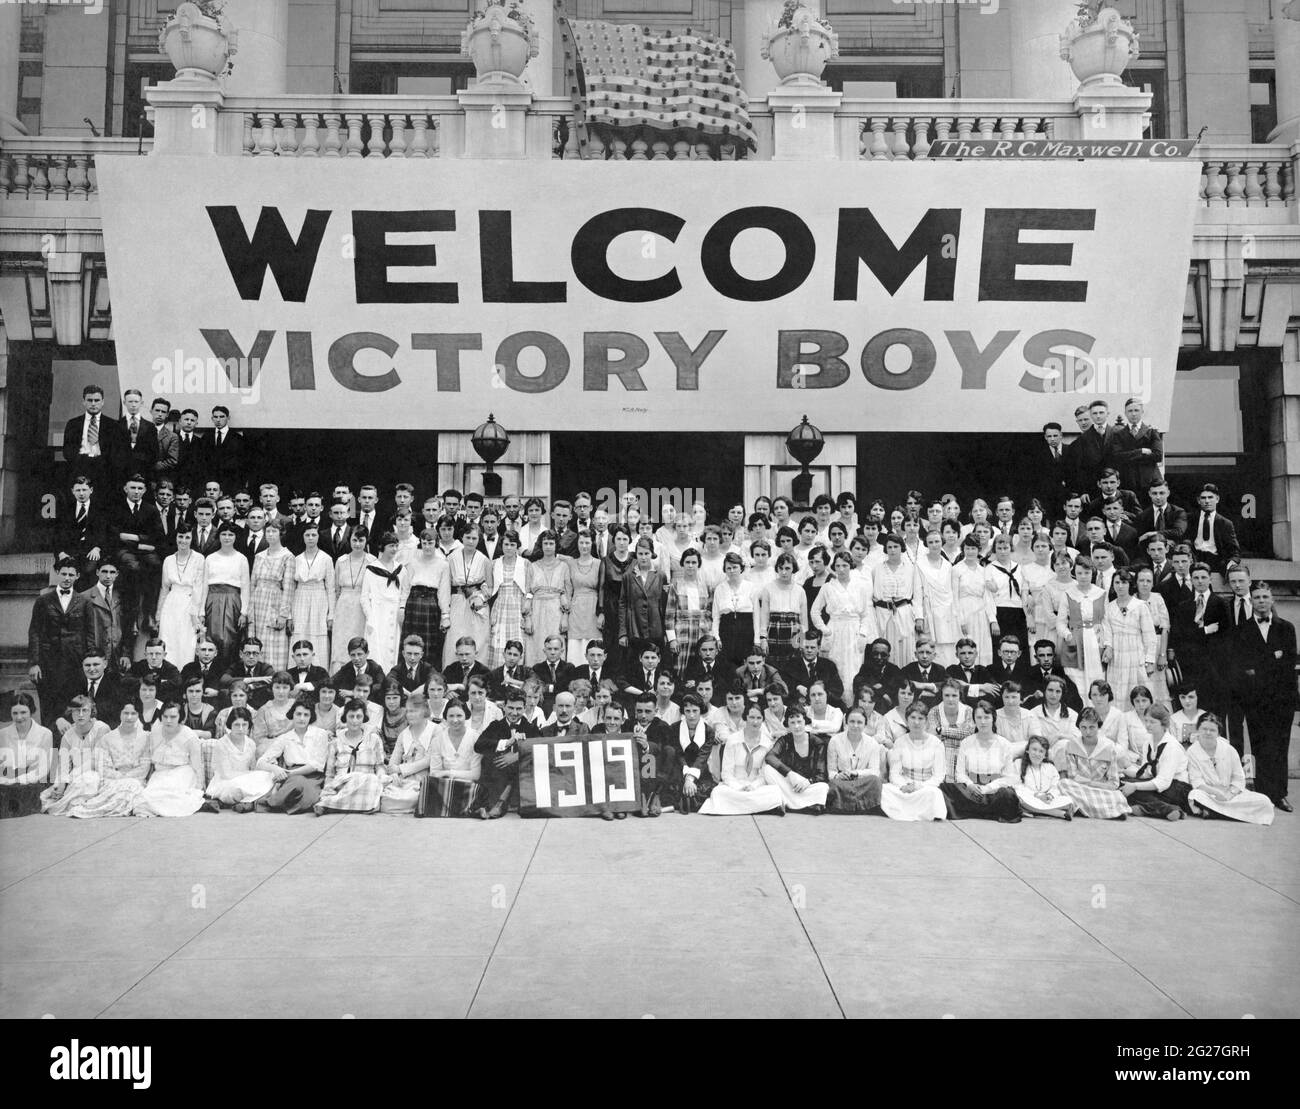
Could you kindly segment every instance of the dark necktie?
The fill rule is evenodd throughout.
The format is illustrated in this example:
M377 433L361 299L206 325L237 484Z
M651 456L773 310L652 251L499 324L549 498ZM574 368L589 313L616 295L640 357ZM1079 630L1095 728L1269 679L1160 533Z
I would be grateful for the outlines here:
M78 523L84 523L87 515L87 510L83 503L83 505L78 506L76 519Z

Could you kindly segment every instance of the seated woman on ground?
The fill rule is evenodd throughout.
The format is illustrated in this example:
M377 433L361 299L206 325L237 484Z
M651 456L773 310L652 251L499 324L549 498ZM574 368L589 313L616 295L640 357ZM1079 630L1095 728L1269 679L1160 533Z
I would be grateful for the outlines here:
M947 809L942 788L946 770L945 748L939 738L926 730L928 714L923 701L913 700L906 708L907 733L895 741L889 755L890 763L889 781L882 787L881 807L886 816L898 821L947 820Z
M1187 750L1188 777L1192 788L1189 798L1192 810L1202 817L1223 818L1270 826L1274 817L1274 806L1266 795L1246 789L1244 773L1240 757L1228 741L1222 738L1220 722L1215 714L1205 713L1200 718L1195 742Z
M350 700L342 709L343 727L329 739L324 775L324 785L319 799L313 807L317 815L332 812L374 813L378 811L384 780L384 758L382 742L375 731L367 727L366 705L356 700Z
M1043 815L1071 820L1076 804L1060 789L1060 773L1049 758L1049 743L1042 735L1033 735L1028 740L1024 755L1016 763L1016 791L1022 810L1029 816Z
M775 741L766 758L765 778L780 788L787 810L802 811L818 814L824 811L829 791L826 779L826 739L808 729L808 711L797 704L787 709L785 720L787 733ZM809 694L822 683L814 682Z
M310 812L321 794L329 740L326 733L312 724L314 709L309 700L296 701L289 715L291 727L272 742L257 762L256 769L270 772L275 782L272 792L255 802L255 812L279 811L289 815Z
M17 817L41 812L42 795L56 770L53 749L53 736L49 729L34 722L36 703L31 695L20 691L15 693L10 712L10 724L0 731L0 817Z
M879 811L883 783L881 765L884 749L867 730L867 710L855 704L845 715L846 731L830 737L827 750L827 771L829 787L827 805L828 811L843 814L860 814ZM869 687L864 687L867 695L875 696Z
M1125 819L1131 809L1120 788L1119 752L1114 743L1100 734L1100 720L1095 707L1087 707L1080 714L1078 720L1079 735L1058 743L1053 754L1053 760L1061 776L1060 788L1076 803L1079 815L1096 819Z
M199 810L203 804L204 767L200 741L193 731L181 723L182 709L178 703L166 703L152 733L153 745L150 756L152 768L144 790L133 806L134 815L146 816L181 817L191 815Z
M207 786L205 809L216 811L227 805L242 814L252 812L255 802L269 794L276 784L270 771L256 769L256 744L252 738L253 712L245 705L231 705L221 725L224 733L212 744L211 759L212 777ZM232 684L232 701L235 696L235 688Z
M43 811L51 815L88 818L132 815L142 795L151 765L152 736L140 726L138 710L132 702L122 707L118 729L101 734L91 746L69 746L72 729L64 737L57 782L43 796Z
M1151 704L1146 697L1146 733L1145 744L1138 757L1122 769L1122 789L1134 814L1179 821L1185 813L1191 813L1188 797L1190 790L1187 752L1169 730L1171 713L1164 706ZM1143 702L1135 696L1135 704ZM1135 687L1135 694L1143 687Z

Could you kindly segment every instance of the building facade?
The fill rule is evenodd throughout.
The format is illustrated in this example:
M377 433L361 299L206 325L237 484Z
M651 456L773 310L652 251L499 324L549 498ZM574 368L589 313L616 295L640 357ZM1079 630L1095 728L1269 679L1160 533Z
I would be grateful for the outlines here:
M868 183L873 163L928 160L932 142L945 137L1201 138L1191 157L1202 165L1165 462L1177 502L1190 505L1201 481L1217 481L1250 555L1269 561L1269 577L1300 578L1300 249L1300 5L1284 0L1121 0L1116 6L1140 32L1141 51L1118 89L1082 91L1060 53L1059 37L1078 5L1060 0L894 3L890 0L823 0L808 5L834 23L840 46L817 90L780 86L761 45L780 0L567 0L566 15L665 30L687 27L731 40L758 142L748 160L859 163ZM258 161L314 158L491 160L494 171L527 175L529 162L574 159L564 35L547 0L523 0L540 33L524 91L504 98L476 93L473 64L461 54L461 33L472 11L466 0L228 0L224 13L239 30L233 72L209 89L180 88L156 38L177 4L164 0L97 0L93 3L0 4L0 409L4 441L0 489L0 552L45 552L60 502L62 430L88 380L103 383L112 415L121 389L112 290L132 275L111 272L105 260L97 170L107 159L182 156ZM643 490L662 500L716 504L789 491L799 468L781 431L751 423L742 397L716 412L708 436L628 416L601 427L577 427L567 413L539 403L534 418L509 425L511 445L496 467L509 491L531 494ZM849 489L897 501L911 487L969 498L1018 484L1014 455L1033 433L980 429L937 436L922 411L893 427L828 432L813 466L813 492ZM474 422L390 430L377 457L372 427L342 422L330 438L330 479L421 480L429 487L476 487L484 467L469 442ZM286 410L282 422L247 432L253 457L274 457L283 481L320 480L319 427ZM601 160L693 160L714 156L683 141L599 150ZM1115 259L1136 289L1145 279L1143 257Z

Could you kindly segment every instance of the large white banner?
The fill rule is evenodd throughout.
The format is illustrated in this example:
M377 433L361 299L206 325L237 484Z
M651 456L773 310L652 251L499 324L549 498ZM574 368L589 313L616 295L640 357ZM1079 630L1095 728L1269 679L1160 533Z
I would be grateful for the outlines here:
M1157 426L1168 427L1197 197L1200 164L1182 161L798 163L539 162L157 157L102 159L97 165L121 382L200 410L224 401L242 426L469 429L492 413L509 428L786 431L805 413L824 430L1029 431L1098 395L1115 402L1139 394Z

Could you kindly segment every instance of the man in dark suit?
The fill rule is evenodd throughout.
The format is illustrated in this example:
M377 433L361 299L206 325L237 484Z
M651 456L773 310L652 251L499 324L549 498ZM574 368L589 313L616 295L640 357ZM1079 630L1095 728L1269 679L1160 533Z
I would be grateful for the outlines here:
M123 397L123 411L120 423L125 448L123 458L126 474L142 474L148 482L154 479L159 453L159 444L157 430L153 422L142 411L143 398L140 390L132 388L127 390Z
M991 700L997 709L1002 709L1004 686L1009 681L1017 681L1024 691L1030 680L1029 666L1016 635L1005 635L999 640L996 656L984 671L985 698Z
M194 502L194 537L191 549L196 553L205 557L220 550L220 542L215 515L215 503L205 497Z
M79 572L77 586L79 590L87 588L93 582L98 563L108 550L109 516L105 503L94 498L92 485L85 475L77 475L72 484L72 502L64 511L64 517L55 533L55 560L65 557L71 558L76 562Z
M323 520L318 541L319 548L333 561L351 552L351 537L354 529L348 522L348 506L340 501L335 501L330 507L328 524Z
M1042 427L1043 439L1030 453L1027 476L1032 496L1038 499L1043 506L1046 520L1050 522L1059 518L1065 495L1069 488L1066 478L1067 469L1062 425L1056 422L1049 422Z
M241 646L239 658L224 671L218 680L218 686L223 700L229 704L231 686L237 681L242 682L246 688L249 708L257 710L272 698L271 680L275 671L271 665L261 660L263 645L258 638L250 636Z
M258 505L249 509L245 528L241 529L236 539L235 548L245 555L251 570L258 554L269 549L269 542L265 534L266 518L264 510Z
M1144 421L1144 404L1139 398L1129 398L1124 407L1124 420L1112 433L1112 460L1119 470L1122 487L1136 490L1144 490L1161 477L1160 466L1163 460L1163 437L1159 431Z
M386 680L391 683L395 683L402 692L403 702L412 693L418 692L423 693L433 668L424 658L424 646L419 636L410 635L403 641L401 658L387 674Z
M683 679L682 694L695 691L698 681L702 678L711 678L713 683L710 701L713 707L725 707L726 686L733 680L733 675L724 675L725 667L718 662L719 643L716 637L708 633L698 640L695 656L688 665Z
M1118 471L1111 467L1105 467L1093 491L1083 502L1083 515L1085 519L1103 515L1104 506L1108 499L1119 496L1125 521L1130 522L1135 519L1141 511L1136 493L1131 490L1121 487Z
M1134 527L1124 520L1122 501L1117 494L1104 498L1102 505L1102 511L1107 541L1124 552L1126 562L1131 562L1139 556L1139 534Z
M208 441L208 473L219 480L223 490L236 490L244 484L245 446L243 436L229 427L229 409L223 405L216 405L211 412L213 430Z
M1081 488L1090 488L1095 484L1105 468L1111 466L1114 450L1114 430L1110 425L1108 403L1099 399L1089 405L1090 428L1081 432L1075 443L1077 473Z
M568 500L557 500L552 503L551 518L551 527L557 537L557 555L577 557L577 532L571 527L572 507Z
M1244 674L1244 664L1236 648L1243 629L1256 619L1251 598L1251 572L1244 563L1237 563L1226 573L1230 593L1225 599L1229 613L1227 624L1227 645L1228 671L1225 683L1226 716L1222 722L1221 734L1230 741L1240 754L1244 754L1244 728L1246 712L1250 698L1248 693L1249 683Z
M1152 533L1159 532L1172 544L1183 540L1188 526L1188 515L1185 509L1169 503L1170 487L1162 477L1150 483L1147 490L1152 505L1138 513L1133 522L1143 544Z
M129 665L130 659L124 657L122 610L118 587L119 571L114 561L107 557L98 564L97 582L81 594L87 606L85 632L86 651L94 651L124 669Z
M154 495L154 507L158 510L160 529L159 555L162 559L176 551L176 532L182 528L184 521L184 516L175 500L172 478L159 478Z
M1197 499L1201 510L1189 523L1188 537L1192 544L1196 557L1208 564L1214 573L1223 574L1228 566L1237 559L1240 549L1233 524L1228 518L1218 512L1220 494L1217 485L1207 484L1202 487Z
M471 677L482 677L486 683L490 675L489 668L476 660L477 645L472 637L463 636L454 643L454 660L442 669L448 685L448 693L465 701L468 691L468 682Z
M1113 556L1113 564L1118 567L1128 566L1128 555L1123 549L1111 544L1106 536L1106 521L1103 517L1094 516L1089 519L1085 528L1084 540L1079 550L1082 555L1092 558L1098 549L1110 550Z
M115 485L124 466L126 453L120 425L104 413L104 393L100 386L88 385L83 388L83 413L70 419L65 425L62 451L72 475L87 475L93 487L105 490Z
M179 453L179 437L176 425L169 417L171 413L171 404L164 398L156 398L151 402L150 416L158 446L157 456L154 467L154 474L156 481L165 478L174 481Z
M543 684L543 697L541 705L544 712L549 715L553 706L556 692L567 689L571 676L575 676L574 669L565 659L566 641L561 637L557 635L547 637L544 643L544 658L532 667L532 672Z
M514 689L522 689L527 678L533 675L534 671L523 664L523 650L521 641L510 640L503 646L503 665L491 670L488 679L488 697L498 703L502 701L506 693ZM577 671L575 676L581 675Z
M161 560L158 551L161 540L161 521L156 507L144 498L146 484L141 474L132 474L124 484L125 498L117 503L113 533L114 545L121 575L123 618L123 633L126 640L127 654L131 652L138 622L140 631L153 631L161 571Z
M501 535L498 530L498 521L497 514L492 509L485 509L479 519L479 544L478 548L491 563L502 556L501 543Z
M804 634L799 657L788 661L778 672L792 696L807 702L808 688L814 681L822 681L826 688L829 703L838 706L843 704L844 686L836 664L830 659L819 654L822 635L815 629L810 628Z
M756 703L761 707L766 707L766 692L773 687L780 689L784 698L789 696L789 686L775 667L767 663L760 648L754 646L749 652L746 662L736 670L732 681L723 681L723 702L725 706L727 695L735 691L738 685L745 698L746 705Z
M926 635L917 636L915 644L915 660L902 668L902 679L913 683L917 691L917 698L931 708L939 702L941 694L941 687L948 677L947 670L935 662L936 648L933 639Z
M659 676L668 671L661 663L662 656L655 644L647 643L637 655L628 659L625 671L616 681L627 705L632 704L635 697L647 693L653 696L657 688Z
M1278 809L1288 813L1293 811L1288 798L1288 750L1297 697L1295 670L1297 655L1297 639L1294 625L1277 615L1270 586L1263 581L1252 584L1250 596L1255 619L1241 630L1236 649L1248 687L1249 696L1246 720L1256 764L1255 790L1267 794Z
M639 758L642 795L642 806L637 815L643 817L659 817L665 802L671 805L667 792L670 782L681 772L676 768L681 756L677 741L677 729L666 724L655 716L656 699L652 691L636 696L631 730L636 738Z
M1075 407L1074 413L1078 434L1063 448L1062 455L1065 482L1068 490L1085 490L1091 488L1095 478L1081 476L1079 458L1083 445L1083 434L1091 429L1092 423L1086 404Z
M571 736L575 737L589 734L589 727L576 717L576 702L572 693L565 691L556 694L554 712L555 718L553 722L542 727L540 734L544 737Z
M1191 578L1192 554L1190 544L1180 543L1172 548L1169 559L1170 573L1155 587L1164 598L1171 617L1171 626L1176 605L1190 600L1193 590Z
M82 662L82 676L71 689L70 696L86 695L95 701L96 718L116 727L123 706L129 698L129 694L115 672L108 667L103 653L88 647ZM71 724L71 715L66 713L56 720L57 731L62 736Z
M1077 713L1083 709L1083 702L1075 683L1067 678L1063 666L1057 658L1055 646L1051 640L1041 639L1034 643L1034 664L1026 673L1021 705L1031 710L1044 702L1044 691L1048 680L1055 677L1063 680L1064 687L1062 700L1065 705Z
M978 664L978 646L974 640L968 637L963 637L954 645L958 661L946 668L946 678L958 682L962 687L962 700L972 707L984 694L987 667ZM899 685L903 676L900 670L899 675ZM877 706L879 709L879 697L877 697Z
M1174 567L1168 556L1168 542L1162 533L1155 532L1144 542L1144 557L1139 560L1136 565L1149 567L1153 574L1153 590L1163 596L1163 585L1174 573Z
M883 713L893 707L898 689L902 681L901 669L889 661L891 648L887 639L877 638L867 648L862 666L853 679L854 703L857 699L856 693L864 686L870 686L874 691L876 709Z
M1231 616L1227 602L1211 591L1211 572L1208 564L1197 562L1191 566L1192 595L1171 608L1170 650L1175 654L1185 678L1195 683L1200 694L1200 707L1223 717L1227 706L1225 683L1231 645Z
M613 668L607 666L607 653L603 641L596 639L589 641L585 652L586 666L578 668L571 678L584 678L591 683L593 694L598 689L602 680L609 679L617 682L618 678Z
M127 676L134 686L132 696L142 679L149 678L155 685L157 699L163 703L181 699L180 681L181 677L179 669L165 659L166 645L162 639L152 638L146 642L144 658L133 663L127 671Z
M183 689L195 679L202 681L204 688L203 702L216 706L222 694L220 680L222 673L217 661L218 649L215 643L206 638L199 641L196 646L196 658L181 669L181 688Z
M181 412L178 430L177 457L175 476L178 488L188 488L196 498L202 495L208 469L208 444L202 435L197 432L198 414L196 410L187 408Z
M295 699L307 700L314 704L318 699L321 686L333 684L337 689L338 681L331 682L331 677L326 669L318 664L311 641L302 639L291 643L291 663L287 670L293 682L293 695Z
M78 563L65 555L56 564L57 584L42 591L34 603L29 624L28 653L29 675L41 697L41 720L48 722L62 713L81 675L81 663L86 652L87 600L74 590L78 577Z

